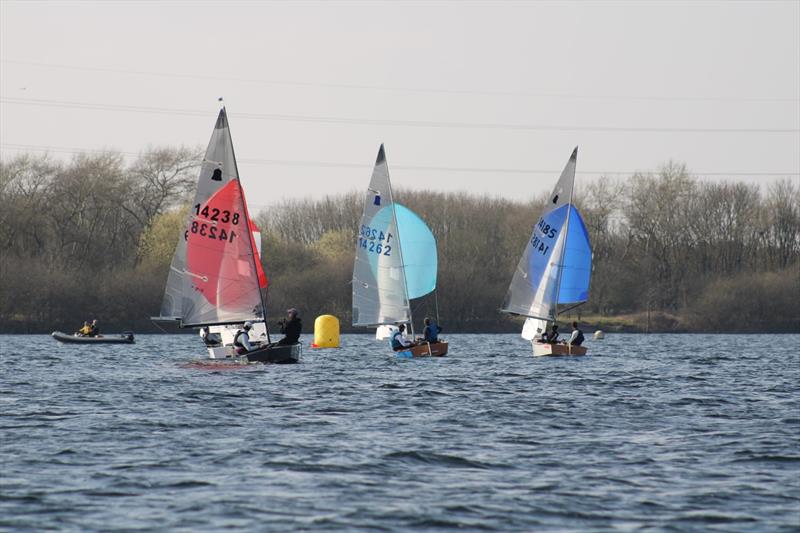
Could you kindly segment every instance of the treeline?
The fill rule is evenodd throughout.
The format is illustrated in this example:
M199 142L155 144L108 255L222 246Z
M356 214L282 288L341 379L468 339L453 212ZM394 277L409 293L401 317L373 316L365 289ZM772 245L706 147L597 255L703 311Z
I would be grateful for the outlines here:
M589 303L572 311L570 317L608 329L668 331L800 331L800 186L787 179L763 187L742 183L703 182L692 177L683 165L668 164L655 174L636 174L624 180L600 179L577 191L577 202L591 235L595 264ZM99 317L108 328L154 331L147 317L157 314L172 252L196 177L197 151L184 148L149 150L127 167L116 153L78 156L67 164L28 155L0 162L0 198L4 207L0 227L0 332L71 330L82 319ZM518 331L519 321L497 313L511 276L545 200L543 196L516 201L467 194L398 190L394 197L426 219L437 239L439 254L438 292L413 303L415 318L438 313L447 331ZM339 317L344 328L349 330L355 236L362 210L361 191L322 199L287 201L259 214L265 269L270 280L268 308L274 320L289 306L301 309L309 332L315 316L328 312Z

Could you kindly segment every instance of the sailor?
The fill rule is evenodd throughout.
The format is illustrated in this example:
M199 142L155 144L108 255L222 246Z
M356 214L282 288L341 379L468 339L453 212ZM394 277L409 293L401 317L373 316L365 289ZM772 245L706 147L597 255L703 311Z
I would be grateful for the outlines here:
M99 328L97 319L94 319L89 327L90 328L88 333L87 336L91 337L95 337L100 336L100 328Z
M243 324L243 329L239 330L235 335L233 344L237 355L242 355L254 350L250 343L249 332L253 326L252 322L248 321Z
M551 344L555 344L559 342L558 325L554 324L550 333L545 332L542 337L541 342Z
M434 321L431 318L427 317L424 320L425 327L423 331L423 342L436 343L438 342L438 335L442 330L440 326Z
M200 330L200 334L201 338L206 346L211 347L218 347L221 343L221 335L218 333L211 333L209 327L202 327Z
M567 342L568 345L575 346L581 346L585 339L582 331L578 327L577 321L573 321L572 324L573 330L570 338Z
M290 345L298 343L302 328L302 323L299 317L298 311L294 308L287 309L287 318L282 320L279 322L280 330L284 337L277 342L277 345Z
M91 331L91 327L88 321L84 321L83 327L80 328L78 332L77 332L79 336L88 336Z
M400 324L397 330L393 334L391 338L391 346L394 351L399 351L412 346L413 343L405 339L404 334L405 328L405 324Z

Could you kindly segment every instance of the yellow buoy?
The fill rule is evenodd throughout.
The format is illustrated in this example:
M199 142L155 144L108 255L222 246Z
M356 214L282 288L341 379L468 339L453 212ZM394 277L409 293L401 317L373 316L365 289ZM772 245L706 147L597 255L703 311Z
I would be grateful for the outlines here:
M606 338L605 337L605 333L601 330L596 330L594 333L594 339L598 340Z
M339 321L334 315L322 315L315 318L314 331L314 341L312 345L313 348L338 348L340 343L340 330Z

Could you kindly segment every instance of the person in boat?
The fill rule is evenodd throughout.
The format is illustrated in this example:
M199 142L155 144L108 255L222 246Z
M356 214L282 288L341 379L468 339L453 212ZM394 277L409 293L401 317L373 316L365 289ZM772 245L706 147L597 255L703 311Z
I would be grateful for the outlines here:
M423 335L422 342L435 343L439 342L438 338L438 334L442 331L441 327L434 321L431 318L427 317L424 320L425 327L423 331Z
M280 330L284 337L277 342L277 345L290 345L299 343L299 339L302 329L302 323L299 317L298 311L294 308L287 309L287 318L282 320L279 322Z
M583 332L579 329L577 321L573 321L572 324L573 330L570 338L567 342L568 345L575 346L581 346L585 339Z
M242 355L248 353L254 349L250 342L249 333L253 326L252 322L248 321L243 324L243 329L237 331L235 335L233 344L237 355Z
M550 332L545 331L541 339L541 343L552 344L557 344L559 341L558 327L555 323L552 327Z
M216 347L221 345L221 335L218 333L211 333L209 327L202 327L200 330L200 334L201 338L206 346L211 347Z
M83 327L80 328L77 333L80 336L88 336L91 331L91 327L88 321L84 321Z
M100 336L100 330L97 319L94 319L89 327L90 328L89 332L86 336L92 337L96 337Z
M391 338L391 346L394 351L400 351L415 345L410 341L404 338L405 324L400 324L397 330L393 334Z

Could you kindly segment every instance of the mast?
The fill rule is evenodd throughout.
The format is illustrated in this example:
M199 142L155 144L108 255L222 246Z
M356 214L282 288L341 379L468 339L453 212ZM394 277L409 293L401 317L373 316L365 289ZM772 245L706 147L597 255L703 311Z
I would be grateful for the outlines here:
M571 185L567 207L567 213L564 228L563 226L564 235L564 239L557 266L558 266L556 285L555 306L553 320L555 324L558 314L558 305L564 262L564 256L566 252L567 244L569 233L569 226L574 190L574 173L571 181ZM574 150L576 160L578 147L576 146Z
M251 244L251 254L252 264L256 278L256 286L262 308L262 312L268 343L271 343L267 317L266 302L258 280L258 266L256 263L256 250L252 248L253 238L252 231L250 227L250 217L241 182L236 159L230 124L227 118L227 113L226 108L223 103L222 111L228 127L228 133L231 140L230 145L236 173L236 178L239 185L239 190L245 217L247 224L247 234Z
M412 338L415 336L412 310L408 296L408 281L406 275L402 249L399 225L396 213L395 201L393 193L391 194L392 202L392 216L397 235L398 248L403 277L403 286L405 295L405 299L408 311ZM387 164L387 181L391 193L391 183L388 171L388 161ZM381 146L383 149L383 144Z

